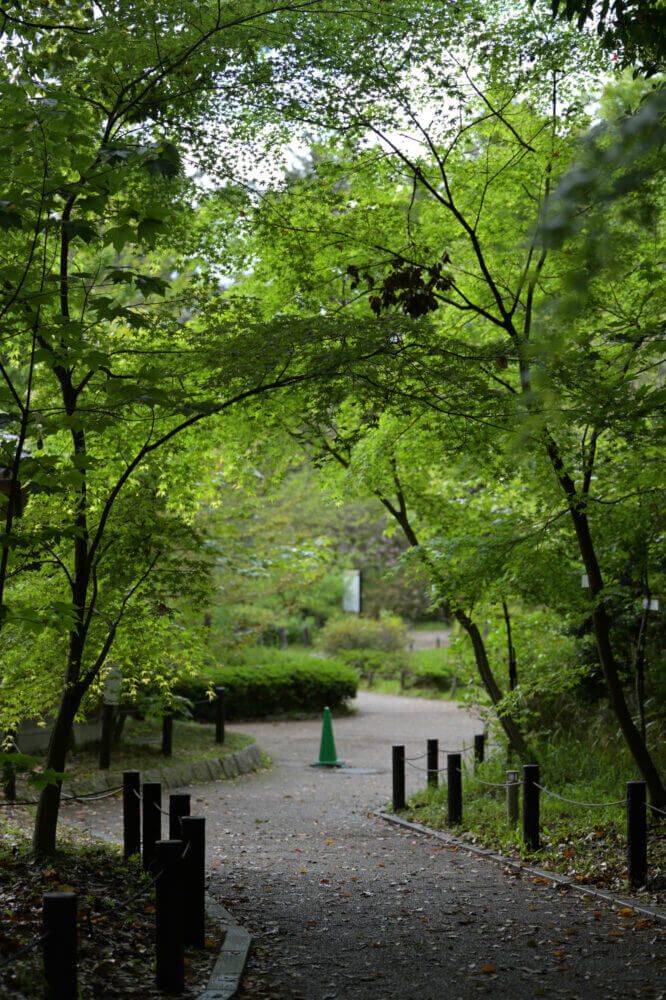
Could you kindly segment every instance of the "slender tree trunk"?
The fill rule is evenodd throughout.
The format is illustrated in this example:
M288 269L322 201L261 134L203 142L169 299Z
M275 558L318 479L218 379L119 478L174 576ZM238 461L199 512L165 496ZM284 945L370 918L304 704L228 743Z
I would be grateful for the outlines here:
M55 785L48 785L40 792L33 833L33 849L36 856L45 857L54 855L56 847L56 834L61 793L61 781ZM52 731L45 766L60 772L64 771L71 729L81 698L77 688L69 687L63 693Z
M519 726L507 712L497 708L503 696L501 690L497 684L490 666L483 638L476 624L461 609L454 609L454 616L468 635L472 643L477 669L481 680L494 706L497 710L497 716L508 739L511 749L515 751L523 762L534 763L533 756L523 736Z
M512 641L512 634L510 617L507 603L503 599L502 604L505 621L507 636L508 664L509 687L512 692L517 685L517 666L515 650Z
M641 774L646 782L652 804L662 809L666 803L666 792L659 772L639 731L632 718L624 693L613 651L610 636L611 626L603 596L603 581L587 517L583 511L571 507L571 512L581 554L588 575L590 596L592 600L592 620L598 654L609 695L610 704L617 718L625 740Z
M451 607L453 615L465 630L472 643L478 673L483 685L496 708L503 696L491 669L483 639L477 626L460 608ZM510 748L516 752L522 761L534 763L533 755L529 749L518 725L507 712L498 710L497 715L508 739ZM398 489L399 507L397 508L388 500L380 496L383 504L400 525L406 538L411 546L419 548L419 542L407 514L405 501L400 489ZM434 579L440 579L439 574L425 553L421 553L424 564ZM397 470L393 469L398 487Z

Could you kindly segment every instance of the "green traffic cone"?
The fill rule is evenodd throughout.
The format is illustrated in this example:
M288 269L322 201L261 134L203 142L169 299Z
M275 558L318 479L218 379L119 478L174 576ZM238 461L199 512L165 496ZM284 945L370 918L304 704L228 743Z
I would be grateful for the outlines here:
M320 749L318 761L311 766L318 767L341 767L344 765L337 760L335 744L332 727L331 715L329 707L325 707L324 711Z

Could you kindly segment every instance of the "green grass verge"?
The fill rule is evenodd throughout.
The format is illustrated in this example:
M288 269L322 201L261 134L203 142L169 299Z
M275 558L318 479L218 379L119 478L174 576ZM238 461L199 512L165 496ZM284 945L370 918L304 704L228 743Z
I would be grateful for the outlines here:
M161 721L156 719L140 721L130 717L126 720L121 742L112 747L110 771L114 772L132 769L143 771L182 765L219 757L235 752L254 742L254 738L246 734L226 730L224 745L215 744L215 729L213 725L175 720L173 727L172 756L166 757L161 752ZM93 779L99 775L99 743L92 743L82 747L68 756L65 780Z
M540 797L541 845L539 851L531 853L523 842L520 817L515 828L507 822L506 789L483 786L463 776L463 824L448 827L445 785L417 793L409 802L403 817L435 829L442 829L467 842L493 849L513 858L529 861L539 867L564 874L574 882L624 894L636 895L660 905L666 904L666 823L651 825L648 834L648 856L649 884L646 890L631 890L627 881L626 836L626 814L622 806L589 808L565 803L541 793ZM606 766L605 755L589 754L582 774L565 776L557 765L557 753L542 768L541 785L572 799L587 802L606 802L624 799L624 782L636 777L627 761L616 760L614 767ZM506 765L496 758L479 767L475 777L497 782L505 780ZM571 762L573 770L584 753L584 748L578 748L578 754Z

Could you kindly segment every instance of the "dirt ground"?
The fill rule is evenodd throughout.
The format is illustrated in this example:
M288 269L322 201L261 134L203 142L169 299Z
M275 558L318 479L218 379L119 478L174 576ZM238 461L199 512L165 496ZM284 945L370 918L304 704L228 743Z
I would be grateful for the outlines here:
M518 1000L545 997L579 1000L666 996L666 924L608 907L511 870L391 826L375 815L390 797L390 744L405 743L408 758L423 753L427 737L438 737L442 748L455 749L481 729L480 723L453 704L361 692L356 715L333 722L338 756L356 770L328 772L308 767L318 755L320 725L317 721L245 724L237 728L252 733L275 762L272 768L245 778L192 788L192 812L206 816L211 892L253 933L253 945L238 1000L464 1000L481 995ZM67 807L63 815L101 834L120 836L118 803ZM423 785L424 772L408 769L408 793Z

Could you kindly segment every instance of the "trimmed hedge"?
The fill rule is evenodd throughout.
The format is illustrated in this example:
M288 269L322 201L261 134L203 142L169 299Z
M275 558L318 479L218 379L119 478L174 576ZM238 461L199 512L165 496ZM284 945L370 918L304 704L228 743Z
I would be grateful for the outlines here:
M184 678L176 684L175 693L194 702L204 699L208 690L217 685L225 685L227 719L253 718L289 712L320 712L324 707L337 708L356 695L359 678L353 669L336 660L285 653L271 656L263 663L246 663L225 665L209 670L205 677ZM193 718L199 721L215 721L215 701L207 704L194 705L192 709Z

